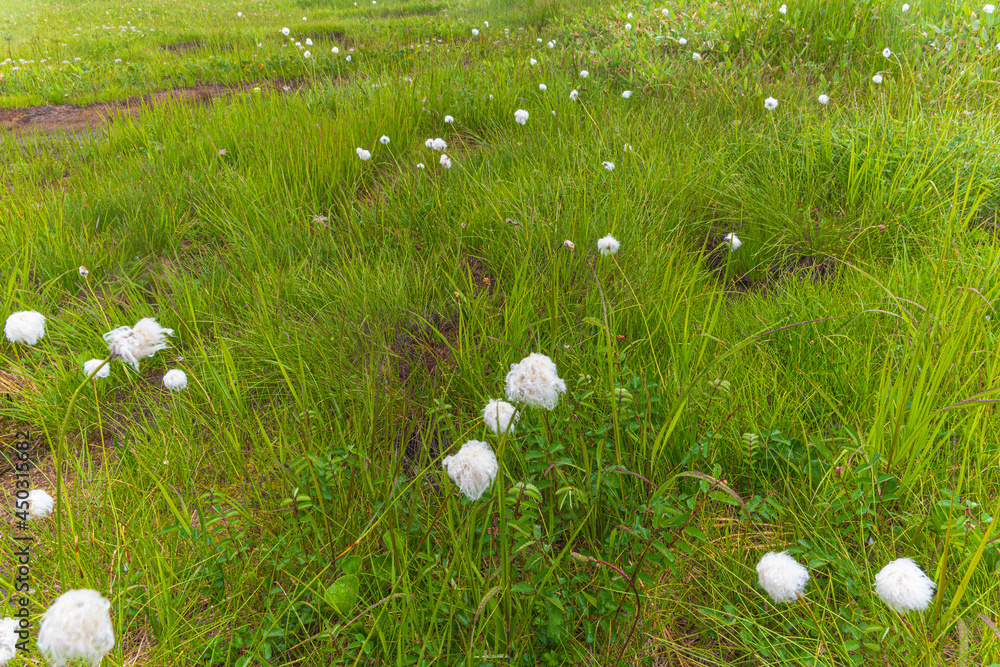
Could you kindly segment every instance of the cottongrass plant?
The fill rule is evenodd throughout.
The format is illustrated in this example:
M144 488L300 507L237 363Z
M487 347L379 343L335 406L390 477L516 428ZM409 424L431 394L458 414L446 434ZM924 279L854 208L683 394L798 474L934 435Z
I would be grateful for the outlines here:
M95 379L100 378L107 378L110 374L111 366L105 362L107 361L100 359L90 359L84 363L83 367L84 375Z
M36 311L19 311L13 313L7 318L4 329L4 334L8 341L33 346L45 335L45 325L46 321L44 315Z
M489 487L497 475L499 467L497 460L492 450L487 443L475 440L470 440L463 445L457 454L445 457L441 464L453 482L468 499L474 501L478 500Z
M598 250L602 256L606 256L616 254L620 248L620 242L612 235L609 234L598 240L597 245Z
M34 489L29 492L27 499L28 506L27 511L29 519L35 520L39 520L50 516L53 510L55 502L52 496L42 489Z
M913 611L923 611L928 607L934 596L936 585L911 558L899 558L888 563L875 577L876 593L887 606L901 614Z
M483 420L486 425L494 434L499 435L506 433L513 433L516 423L520 416L515 407L509 403L498 399L492 399L487 404L482 411Z
M547 355L532 353L519 362L511 365L510 370L505 378L507 399L516 403L523 403L531 407L553 410L558 404L560 395L566 393L567 389L565 381L559 378L555 363Z
M758 583L775 603L791 602L802 596L810 577L807 569L786 552L768 552L761 559L755 568L758 574Z
M88 589L69 590L54 601L43 615L37 638L37 646L53 667L62 667L70 661L86 661L96 666L115 645L114 629L109 614L110 602L96 591Z
M17 649L19 620L7 617L0 620L0 665L4 665L16 656Z
M165 373L162 380L164 387L173 392L179 392L184 390L188 384L188 380L184 371L179 369L172 369Z
M154 318L143 318L132 327L122 326L104 334L103 338L108 345L110 359L119 359L130 365L138 372L140 360L168 347L167 336L173 336L173 330L161 326Z
M524 126L529 118L529 112L523 109L519 109L515 111L514 117L516 122Z

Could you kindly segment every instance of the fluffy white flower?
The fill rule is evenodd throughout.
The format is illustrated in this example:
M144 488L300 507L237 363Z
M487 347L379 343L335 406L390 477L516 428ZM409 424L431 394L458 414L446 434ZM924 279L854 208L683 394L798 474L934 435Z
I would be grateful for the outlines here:
M633 152L633 148L629 143L625 143L623 146L623 150L627 152Z
M429 147L436 151L442 151L446 150L448 146L444 139L438 138L430 140Z
M14 343L21 343L32 346L45 336L45 318L42 314L35 311L19 311L11 314L6 320L4 331L7 340Z
M417 163L416 167L419 169L424 169L425 167L426 166L422 163Z
M786 4L782 4L779 8L778 12L784 15L787 14L787 6Z
M100 366L100 370L98 370L94 378L105 378L109 376L110 372L110 364L106 364L102 366L103 360L99 359L90 359L84 363L84 372L85 376L89 376L94 370Z
M332 48L331 53L336 54L340 53L339 52L339 48L335 46L333 47Z
M442 154L439 161L439 164L446 169L450 169L452 166L452 161L446 154Z
M910 5L908 4L903 4L901 9L903 13L907 12L910 8Z
M86 277L89 275L89 271L86 266L82 265L78 268L79 275L82 277Z
M29 492L27 499L28 504L27 513L29 518L35 520L42 519L48 516L52 513L54 506L54 499L47 492L42 489L34 489Z
M186 375L183 370L177 369L172 369L163 375L163 383L164 387L171 391L179 392L185 389L188 383Z
M882 51L882 55L886 58L890 58L892 55L892 51L887 47Z
M356 153L362 161L368 161L371 157L371 152L358 146L356 149Z
M457 454L446 457L442 460L442 465L449 476L462 493L472 500L478 500L489 487L498 472L498 465L495 455L486 442L471 440L462 446Z
M454 117L450 115L446 115L442 121L448 124L453 124L454 122Z
M877 84L881 84L883 82L883 78L881 74L877 74L872 77L872 79L873 83Z
M107 342L110 355L113 359L120 359L129 364L138 372L138 364L139 360L153 355L157 351L168 348L166 337L174 334L172 329L162 327L152 318L142 318L134 327L122 326L104 334L103 339Z
M311 52L307 50L303 53L304 58L308 59L309 58L311 57Z
M478 36L479 34L479 30L475 28L473 28L472 31L471 30L473 36Z
M572 241L567 239L563 241L563 246L570 250L571 250L575 249L575 245Z
M346 56L346 61L349 62L351 62L352 58L351 54Z
M489 23L488 21L484 21L484 27L489 28Z
M810 577L806 568L800 564L786 552L768 552L761 559L756 568L759 584L776 603L795 601L803 592Z
M577 101L579 94L577 90L573 89L570 93L570 97L572 101Z
M241 11L238 11L237 14L238 17L242 17L243 15Z
M514 403L522 402L530 406L552 410L558 405L560 393L566 393L566 383L558 377L556 366L548 356L538 353L532 353L516 364L512 364L509 372L506 377L506 397Z
M778 105L778 101L773 97L769 97L764 100L764 105L767 110L771 110L775 109Z
M742 244L741 240L738 237L735 233L728 233L724 238L724 242L730 247L730 251L734 252L740 248Z
M19 636L17 632L19 625L19 620L12 618L5 618L0 621L0 665L4 665L15 657L16 653L16 646L19 640Z
M535 58L531 58L529 62L532 66L536 65L538 62Z
M634 15L633 12L628 12L626 18L628 19L632 19Z
M285 27L281 29L281 33L286 36L288 36L290 33L290 29L286 27Z
M549 49L553 49L555 47L555 43L554 41L550 41L546 44Z
M605 169L609 171L613 171L615 167L614 163L610 161L603 161L602 164Z
M698 52L693 52L692 55L692 59L695 61L699 61L701 60L701 56Z
M529 117L529 113L525 110L521 109L515 110L515 121L521 125L525 125Z
M680 46L686 45L688 40L685 38L682 37L678 39L678 42Z
M546 84L542 83L540 84L539 85L539 90L542 91L546 91L547 89L547 88Z
M495 434L499 435L508 431L512 433L514 431L514 427L520 416L515 407L504 401L497 399L491 399L483 409L482 414L485 423Z
M579 75L582 78L586 78L589 76L589 72L586 70L582 70Z
M37 646L53 667L63 667L68 661L83 660L97 666L115 644L114 631L109 612L110 602L96 591L87 589L69 590L54 601L42 616L40 628L37 637Z
M598 240L597 247L601 255L605 256L617 253L620 247L620 242L611 235L610 234Z
M381 144L386 145L390 143L390 139L387 135L382 135L379 140Z
M987 4L983 6L983 11L987 14L993 14L995 10L995 6L992 4Z
M307 38L306 41L306 45L308 46L312 46L313 44L311 38Z
M926 609L933 598L936 586L911 558L900 558L889 563L875 576L876 592L885 604L899 613L905 613L909 611L920 611Z
M818 98L818 100L820 104L824 105L828 104L830 98L825 94L821 94Z
M621 96L625 99L629 99L632 95L633 94L631 90L626 90L622 92Z
M624 28L626 31L630 31L632 29L632 25L630 23L626 23L624 27Z

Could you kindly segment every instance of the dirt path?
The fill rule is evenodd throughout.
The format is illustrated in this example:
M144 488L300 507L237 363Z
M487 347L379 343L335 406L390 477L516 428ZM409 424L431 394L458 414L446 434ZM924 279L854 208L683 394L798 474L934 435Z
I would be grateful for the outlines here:
M0 128L22 134L37 132L48 133L66 132L75 134L99 127L106 123L114 121L115 116L134 115L145 107L174 101L204 103L216 98L235 94L252 92L257 87L281 92L299 90L301 82L293 81L271 80L237 85L206 84L157 92L116 101L97 103L83 106L67 105L51 105L20 108L0 108Z

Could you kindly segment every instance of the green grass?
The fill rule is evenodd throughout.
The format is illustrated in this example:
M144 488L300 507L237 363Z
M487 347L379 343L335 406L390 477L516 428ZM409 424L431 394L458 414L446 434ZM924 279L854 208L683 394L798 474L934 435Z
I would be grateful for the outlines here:
M759 4L692 2L611 7L589 2L322 2L67 4L14 0L0 18L10 58L37 62L0 67L0 106L120 99L186 85L297 79L301 90L234 93L203 104L163 103L101 128L93 138L8 133L3 139L4 203L0 217L3 306L47 315L47 336L34 348L0 342L1 380L20 385L0 407L8 431L28 429L36 442L33 485L57 494L55 469L63 465L61 550L54 517L34 524L32 613L39 614L65 588L93 587L111 600L117 643L105 664L232 665L628 664L633 665L991 665L1000 656L997 517L1000 260L996 221L1000 179L994 80L1000 37L978 6L918 0L905 15L895 3L809 1ZM551 355L569 389L554 412L526 409L515 433L499 440L482 424L481 407L503 393L506 370L532 351ZM109 378L81 387L83 361L106 354L100 334L148 315L176 330L171 346L132 370L116 360ZM874 575L891 559L914 558L940 588L930 609L902 618L874 595ZM498 454L501 474L478 502L463 498L440 464L469 439L487 440ZM764 552L788 549L813 575L801 602L775 606L757 585L754 567ZM169 394L160 379L175 366L188 372L188 390ZM616 256L600 256L595 242L610 232L622 243ZM277 31L317 42L308 60ZM423 141L444 137L451 169ZM732 254L722 240L731 231L744 243ZM11 664L46 664L35 650ZM2 540L10 564L16 542Z

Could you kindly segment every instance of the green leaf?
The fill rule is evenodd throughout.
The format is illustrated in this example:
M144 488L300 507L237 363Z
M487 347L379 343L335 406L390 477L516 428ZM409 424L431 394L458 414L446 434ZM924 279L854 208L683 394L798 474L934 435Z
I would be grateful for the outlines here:
M357 599L357 593L359 586L359 581L357 577L353 575L346 575L341 577L330 586L326 591L324 595L325 600L336 612L342 616L349 614L355 606Z
M568 626L566 622L566 615L564 611L547 599L546 604L548 615L548 622L547 631L548 639L553 643L565 641L568 637Z
M362 564L362 558L357 555L352 555L341 561L341 568L345 575L356 575L360 572Z

